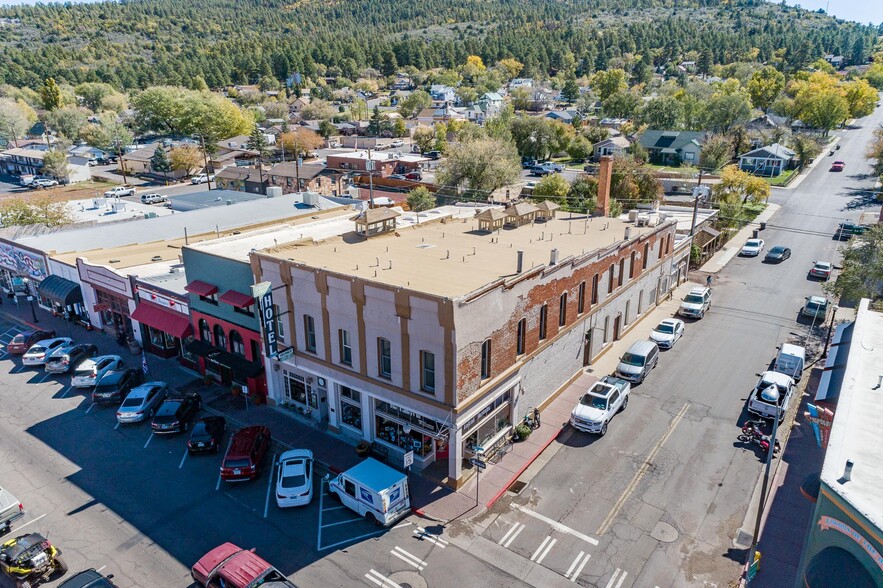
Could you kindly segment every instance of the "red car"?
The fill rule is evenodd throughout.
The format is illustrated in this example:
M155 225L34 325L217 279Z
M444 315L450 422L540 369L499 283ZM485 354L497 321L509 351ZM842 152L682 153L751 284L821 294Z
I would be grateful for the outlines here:
M42 340L55 338L56 334L55 331L33 330L22 332L16 335L7 346L7 352L11 354L16 354L20 355L26 353L33 345Z
M830 171L835 172L839 172L844 170L845 166L845 162L843 161L838 160L838 161L833 162L832 167L831 165Z
M415 181L419 181L423 180L421 172L417 171L413 171L406 174L404 175L405 179Z
M191 576L199 586L212 588L222 586L229 588L252 588L260 586L271 586L281 588L297 588L285 576L274 567L254 553L254 549L246 550L228 542L217 547L202 557L191 569Z
M257 425L241 429L234 434L228 450L220 469L222 479L226 481L242 481L254 479L260 476L261 470L261 463L271 443L271 432L267 426Z

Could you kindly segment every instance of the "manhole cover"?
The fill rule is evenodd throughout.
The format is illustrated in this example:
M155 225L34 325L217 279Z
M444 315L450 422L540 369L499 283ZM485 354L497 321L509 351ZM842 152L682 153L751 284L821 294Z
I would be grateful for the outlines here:
M391 574L388 578L389 581L402 588L427 588L427 583L418 573L407 571L402 571Z
M661 542L670 543L675 541L678 536L677 530L670 524L660 521L656 525L651 533L651 537Z
M527 483L522 481L516 481L509 486L508 491L517 495L526 487Z

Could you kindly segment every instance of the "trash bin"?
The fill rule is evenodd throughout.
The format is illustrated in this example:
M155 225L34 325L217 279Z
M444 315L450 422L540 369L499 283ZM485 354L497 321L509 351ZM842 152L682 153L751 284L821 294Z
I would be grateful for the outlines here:
M759 227L760 230L765 230L766 228L766 222L760 222Z
M759 232L759 230L758 229L754 229L752 235L753 238L758 238Z

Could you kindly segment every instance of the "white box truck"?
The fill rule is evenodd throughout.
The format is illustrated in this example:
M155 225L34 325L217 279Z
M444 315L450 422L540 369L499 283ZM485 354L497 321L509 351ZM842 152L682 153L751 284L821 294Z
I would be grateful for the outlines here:
M407 476L396 470L371 458L367 458L357 465L329 480L329 491L341 501L343 505L353 510L361 516L385 526L391 525L410 512L410 503Z
M804 369L805 359L805 348L797 345L789 344L786 343L781 345L773 367L774 371L790 376L796 382L800 381Z
M0 486L0 533L5 533L10 531L13 522L23 517L25 513L22 503L17 499L6 489Z

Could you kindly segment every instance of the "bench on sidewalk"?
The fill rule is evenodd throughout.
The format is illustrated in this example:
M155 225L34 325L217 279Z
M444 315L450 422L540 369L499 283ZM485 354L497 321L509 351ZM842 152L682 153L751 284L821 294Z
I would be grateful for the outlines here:
M376 457L383 461L387 461L389 452L388 448L376 442L372 442L370 446L370 454L374 457Z

